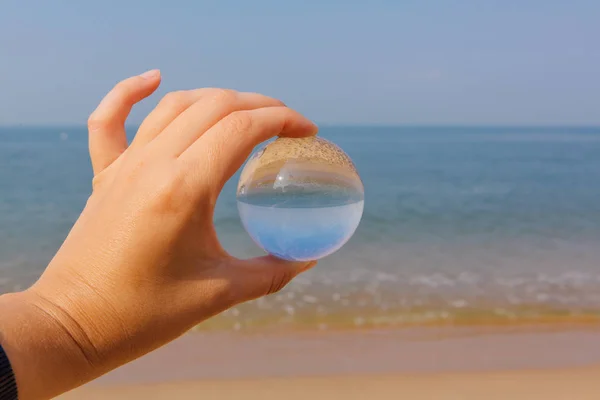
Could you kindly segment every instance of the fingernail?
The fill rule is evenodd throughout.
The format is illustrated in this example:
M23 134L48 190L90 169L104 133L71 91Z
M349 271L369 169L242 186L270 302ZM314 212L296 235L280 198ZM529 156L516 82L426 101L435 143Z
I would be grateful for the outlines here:
M141 77L145 79L150 79L155 77L159 75L160 73L161 72L157 69L153 69L143 73L144 74L138 75Z

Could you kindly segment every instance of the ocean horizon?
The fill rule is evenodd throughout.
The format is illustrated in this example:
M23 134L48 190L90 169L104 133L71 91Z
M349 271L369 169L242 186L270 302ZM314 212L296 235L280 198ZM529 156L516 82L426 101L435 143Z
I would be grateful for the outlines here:
M341 146L354 161L365 186L365 210L361 224L351 241L335 254L321 261L318 267L297 279L280 293L239 306L201 325L199 329L238 331L258 329L335 329L441 324L533 323L550 322L580 323L600 321L600 169L600 127L478 126L322 126L319 134ZM36 280L59 247L84 206L91 189L92 174L87 151L87 132L84 126L0 126L0 293L24 289ZM238 215L235 194L239 171L224 188L215 213L215 226L225 248L237 257L251 257L263 254L244 231ZM129 137L135 132L135 127L128 127Z

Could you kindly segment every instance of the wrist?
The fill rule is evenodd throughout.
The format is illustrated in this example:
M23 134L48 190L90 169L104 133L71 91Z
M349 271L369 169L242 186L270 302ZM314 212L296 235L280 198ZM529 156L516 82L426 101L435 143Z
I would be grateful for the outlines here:
M34 292L28 290L23 292L0 295L0 343L4 349L14 371L20 400L49 398L80 385L88 380L88 376L93 372L93 367L85 355L73 335L60 319L47 310L43 303Z

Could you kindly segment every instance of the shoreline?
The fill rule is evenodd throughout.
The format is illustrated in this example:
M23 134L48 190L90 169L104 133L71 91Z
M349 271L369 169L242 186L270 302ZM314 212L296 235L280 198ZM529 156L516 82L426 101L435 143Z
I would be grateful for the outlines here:
M311 315L307 312L298 312L291 317L273 318L256 318L245 321L237 319L238 315L232 314L232 310L227 310L222 314L204 322L191 330L195 333L217 333L240 332L244 334L264 333L291 334L307 332L360 332L376 330L435 329L454 329L491 330L502 332L509 330L571 330L600 328L600 313L596 311L582 312L578 315L563 314L555 312L544 315L509 317L491 313L467 313L449 318L436 317L429 320L422 318L426 311L422 311L412 314L407 313L398 315L379 315L374 312L352 312L332 314L323 317Z

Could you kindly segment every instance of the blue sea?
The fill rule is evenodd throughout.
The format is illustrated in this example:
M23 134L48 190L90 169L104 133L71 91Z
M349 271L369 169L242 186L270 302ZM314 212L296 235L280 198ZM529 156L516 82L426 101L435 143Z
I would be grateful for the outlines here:
M203 325L198 329L334 329L340 327L383 327L427 324L571 322L600 321L600 128L406 127L321 127L320 135L336 143L352 157L365 185L364 215L360 226L348 244L278 294L236 307ZM22 289L34 282L57 250L80 213L90 193L92 175L87 152L86 128L72 127L0 128L0 293ZM215 223L224 247L238 257L249 257L263 254L242 228L236 204L237 174L225 187L216 210Z

